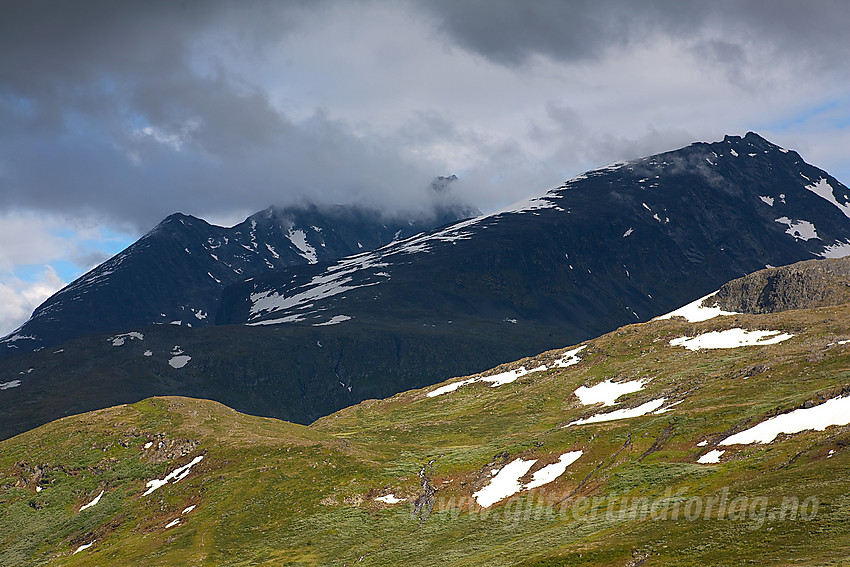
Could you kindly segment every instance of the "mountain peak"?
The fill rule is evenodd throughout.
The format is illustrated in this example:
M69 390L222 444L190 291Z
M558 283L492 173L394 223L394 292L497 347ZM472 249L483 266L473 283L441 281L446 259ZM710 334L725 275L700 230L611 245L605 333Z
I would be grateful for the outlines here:
M223 287L249 277L297 265L327 261L374 249L401 238L458 220L460 216L448 211L439 217L387 220L378 210L357 206L302 204L285 208L271 206L248 217L242 222L230 228L213 225L202 219L179 212L169 215L129 248L91 270L49 298L34 311L30 320L9 337L0 338L0 357L57 343L74 337L101 332L121 332L152 324L195 326L211 325ZM29 340L25 343L11 338L18 335Z

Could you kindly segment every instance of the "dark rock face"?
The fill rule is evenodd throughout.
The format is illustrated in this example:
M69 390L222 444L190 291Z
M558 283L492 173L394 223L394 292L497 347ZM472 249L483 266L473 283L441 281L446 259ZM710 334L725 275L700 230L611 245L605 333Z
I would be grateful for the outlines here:
M355 207L316 208L309 207L278 209L273 207L255 214L232 228L219 227L197 218L181 214L171 215L131 246L62 289L35 310L31 319L13 334L0 342L0 357L52 345L76 337L94 333L116 332L153 324L171 324L197 327L213 324L222 288L248 277L295 265L321 262L373 249L398 239L475 214L469 209L445 209L428 219L412 221L387 221L377 211Z
M850 302L850 257L835 259L812 260L781 267L762 270L724 284L708 302L725 310L753 314L778 312L795 309L806 309L838 305Z
M513 324L552 339L540 348L574 343L631 322L643 321L674 309L719 288L723 283L765 267L850 252L850 191L826 173L806 163L794 152L784 150L751 133L712 144L698 143L683 149L589 172L511 210L469 220L356 257L264 275L227 287L222 298L216 322L258 325L293 323L356 325L378 319L427 325L475 326L476 321L502 322L507 331Z
M348 405L476 372L552 348L568 346L628 324L662 315L720 288L726 282L764 268L850 252L850 191L828 174L752 133L594 170L513 208L396 240L378 249L336 259L331 226L308 221L293 226L254 216L228 233L211 233L209 225L188 217L173 217L139 243L71 286L46 303L25 331L58 341L65 327L95 329L95 318L107 321L111 332L135 331L145 336L118 346L110 335L82 336L56 347L0 360L0 375L15 379L0 395L0 437L65 415L163 394L211 398L241 411L307 423ZM778 291L793 280L776 280L773 298L818 294L808 283L795 292ZM342 222L333 225L340 242L368 244ZM161 321L192 320L194 328L171 325L140 326ZM302 264L279 269L286 252ZM175 356L184 357L184 365L175 367ZM250 278L247 269L259 267L259 273Z

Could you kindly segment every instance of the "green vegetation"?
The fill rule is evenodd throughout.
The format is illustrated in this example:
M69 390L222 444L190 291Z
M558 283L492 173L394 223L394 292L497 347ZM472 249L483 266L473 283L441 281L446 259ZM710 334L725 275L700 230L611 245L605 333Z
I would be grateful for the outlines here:
M737 315L696 323L671 320L628 326L588 342L575 366L552 368L566 348L506 365L485 374L548 366L498 387L479 381L434 398L425 395L436 387L405 392L384 400L370 400L323 418L309 427L241 414L215 402L178 397L156 398L62 419L0 443L0 565L218 565L379 566L743 565L837 565L850 561L850 501L844 481L850 471L850 425L779 436L773 443L717 447L722 438L778 414L850 392L850 342L850 305L763 315ZM568 451L584 451L555 481L482 509L472 497L505 465L518 458L538 460L524 480ZM735 327L782 330L796 335L780 344L694 352L668 345L673 338ZM582 406L573 391L605 381L647 380L644 389L621 397L615 407ZM669 411L614 421L563 426L601 412L633 407L664 397ZM146 494L148 481L161 478L201 456L185 477ZM725 450L718 464L698 464L696 460L712 449ZM377 500L390 494L404 502ZM80 512L102 492L98 503Z

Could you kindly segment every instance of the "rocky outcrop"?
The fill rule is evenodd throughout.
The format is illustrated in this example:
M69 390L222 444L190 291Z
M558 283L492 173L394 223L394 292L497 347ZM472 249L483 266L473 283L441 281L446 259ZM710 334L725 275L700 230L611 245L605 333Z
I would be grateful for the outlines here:
M756 314L839 305L850 302L850 257L834 259L811 260L780 267L761 270L724 284L714 296L707 301L724 310Z

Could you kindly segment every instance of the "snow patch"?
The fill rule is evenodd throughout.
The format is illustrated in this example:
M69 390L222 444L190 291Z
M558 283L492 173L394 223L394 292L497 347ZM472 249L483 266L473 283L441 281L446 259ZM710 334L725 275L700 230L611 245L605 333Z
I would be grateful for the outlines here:
M526 461L521 458L518 458L502 468L489 484L473 494L473 496L479 505L486 508L499 501L518 492L522 489L519 479L526 474L536 461L536 459Z
M309 264L314 264L318 262L317 256L315 248L308 243L307 240L306 234L303 230L290 228L288 232L288 238L298 250L300 255L307 260Z
M590 423L604 422L643 416L652 412L662 407L666 400L665 398L661 398L649 401L634 408L627 408L606 413L597 414L590 417L572 422L564 426L579 425Z
M162 479L155 479L148 481L146 485L149 489L142 496L147 496L156 490L172 481L176 483L185 478L189 473L192 467L203 460L203 454L195 457L192 461L187 464L177 468L167 475Z
M94 543L95 542L92 542L87 544L81 545L73 552L73 556L74 555L91 547Z
M98 504L105 492L103 489L100 494L87 504L83 505L79 510L79 512L81 512L86 509L94 506Z
M303 291L297 292L284 296L273 290L250 294L252 305L250 312L252 317L256 317L293 308L304 308L308 304L358 288L377 284L380 282L373 282L357 285L348 285L352 280L349 274L360 268L370 267L367 261L356 265L339 265L331 267L323 274L313 277L311 281L302 287ZM250 325L261 324L276 324L271 321L256 321L247 323ZM287 322L285 318L275 319L275 322ZM337 270L331 271L336 266Z
M689 322L697 322L704 321L719 316L734 315L739 313L725 311L718 307L704 307L703 302L716 295L716 291L667 314L655 318L654 320L660 320L669 319L673 317L683 317Z
M696 462L702 464L720 463L720 458L725 452L725 450L720 450L714 449L703 455Z
M768 205L772 207L774 204L774 198L769 196L759 196L760 201L761 200Z
M615 383L609 379L590 387L582 386L575 390L575 394L580 400L583 405L592 405L597 403L601 403L606 406L615 405L618 398L624 395L641 390L645 384L643 380L638 380L619 383Z
M434 397L448 393L454 391L463 386L476 382L477 380L476 378L472 378L452 383L435 389L427 394L427 397Z
M0 390L6 390L12 388L19 387L21 384L21 380L16 379L11 381L0 383Z
M807 189L822 198L826 200L838 208L846 216L850 219L850 203L846 202L844 204L840 204L836 199L834 193L834 189L826 179L820 179L814 184L806 186Z
M463 380L437 388L427 394L427 397L434 397L454 391L463 386L478 382L491 382L491 387L497 387L514 382L518 378L528 374L547 370L547 365L542 365L527 371L524 365L517 369L506 371L492 376L478 377Z
M180 524L180 519L178 518L165 525L165 529L167 529L176 526Z
M265 245L266 247L275 259L279 259L280 257L279 253L277 253L275 249L270 244L266 243Z
M130 332L128 333L120 334L115 336L108 339L108 341L112 342L112 346L115 347L124 346L126 339L144 340L143 334L139 332Z
M322 326L333 325L341 323L352 319L352 317L345 315L337 315L325 322L312 325L315 326Z
M633 233L633 229L631 228L629 228L623 235L624 238L627 237Z
M187 355L178 355L173 357L167 362L172 368L179 369L185 367L188 362L190 361L192 357Z
M825 258L840 258L850 256L850 240L843 242L836 241L834 244L825 246L823 252L819 253L818 255Z
M666 406L652 412L653 415L658 415L666 413L672 410L672 408L686 400L682 399L672 403Z
M556 479L565 472L568 466L573 463L582 456L583 451L579 450L565 453L560 456L559 461L546 466L540 469L534 473L530 482L523 489L534 489L549 483Z
M770 443L780 434L793 434L808 430L822 431L831 426L838 426L850 424L850 396L843 396L828 400L822 404L809 408L796 409L790 412L773 417L750 428L726 438L718 444L722 445L761 443Z
M786 225L789 227L785 232L795 238L795 240L802 240L807 241L811 239L819 239L815 227L811 222L804 220L794 221L786 217L779 217L775 222Z
M12 343L16 342L20 340L36 340L36 336L23 335L19 334L15 334L7 338L2 341L4 343Z
M193 511L196 507L196 505L192 505L190 506L185 508L181 513L183 515L187 514Z
M486 377L479 378L479 381L491 382L491 387L498 387L505 384L511 383L530 372L523 366L522 366L518 369L511 370L494 375ZM535 370L539 372L539 369ZM545 366L543 368L545 371Z
M563 354L561 358L555 361L553 367L565 368L579 363L582 359L578 355L579 352L584 349L588 345L583 345L568 351Z
M728 329L730 330L714 331L693 337L683 336L670 341L670 346L682 346L693 351L705 349L737 348L743 346L776 344L791 338L795 335L775 331L766 331L760 330L750 331L739 328Z
M150 448L153 444L153 442L150 442L150 441L146 443L143 448L146 450Z
M394 504L406 501L402 499L396 497L393 493L384 496L376 497L375 500L378 501L383 502L387 504Z
M295 314L287 316L278 318L246 323L250 326L271 325L282 324L296 322L300 322L304 320L304 315L300 314Z

